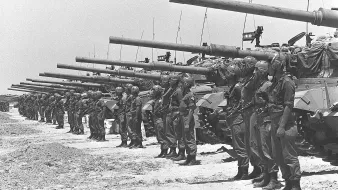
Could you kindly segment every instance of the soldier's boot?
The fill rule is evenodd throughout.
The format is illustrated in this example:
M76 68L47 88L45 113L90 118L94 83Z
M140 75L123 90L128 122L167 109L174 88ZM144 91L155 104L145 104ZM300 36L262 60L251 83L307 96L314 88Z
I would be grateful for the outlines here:
M137 139L131 140L134 142L129 148L129 149L133 149L137 148L137 147L139 143Z
M164 158L167 154L168 149L161 149L161 153L158 155L153 158Z
M300 184L300 180L292 180L292 186L291 190L301 190Z
M98 133L96 139L94 139L98 142L101 141L102 137L102 135Z
M338 154L336 154L335 160L331 162L329 163L334 166L338 166Z
M66 133L72 133L73 131L73 127L74 126L70 125L70 130Z
M238 167L238 169L237 174L233 177L229 179L232 181L240 180L243 174L242 168L240 167Z
M250 179L248 173L248 167L242 167L242 173L243 173L240 180L246 180Z
M135 141L137 142L135 146L132 147L134 148L144 148L143 144L142 146L142 141L140 140Z
M186 165L187 165L191 162L192 158L192 156L188 155L187 156L185 162L181 163L178 164L183 166Z
M279 189L283 186L282 185L277 179L277 172L273 172L275 173L271 173L270 176L270 181L268 185L262 188L264 190L272 190Z
M292 188L292 181L288 179L285 179L285 185L283 189L281 190L291 190Z
M330 150L329 149L327 156L327 157L321 159L326 162L331 162L335 160L335 155L331 153L333 152Z
M173 158L171 157L176 157L177 155L176 151L176 147L172 147L174 148L170 148L170 151L168 155L167 154L165 158L168 159Z
M58 125L55 129L63 129L63 126L62 125Z
M100 141L102 142L107 141L105 137L105 134L101 134L101 138Z
M84 135L84 129L80 129L78 135Z
M263 180L259 182L254 183L254 188L263 187L267 186L269 184L271 176L270 175L266 169L263 173L264 173L263 176L264 174Z
M178 156L176 157L172 157L171 160L176 161L185 160L186 158L185 153L185 149L179 149Z
M253 179L252 178L252 183L254 183L261 182L263 179L265 175L265 174L263 171L259 176Z
M133 139L131 139L131 140L127 147L129 147L134 146L135 143Z
M120 147L124 148L128 146L127 143L127 141L122 141L120 145L119 145L115 147Z
M53 120L53 125L57 125L55 120Z
M248 175L249 179L253 179L259 176L262 172L260 167L256 166L254 166L254 168L252 172Z
M90 132L90 136L86 139L92 139L93 138L93 134L94 133Z

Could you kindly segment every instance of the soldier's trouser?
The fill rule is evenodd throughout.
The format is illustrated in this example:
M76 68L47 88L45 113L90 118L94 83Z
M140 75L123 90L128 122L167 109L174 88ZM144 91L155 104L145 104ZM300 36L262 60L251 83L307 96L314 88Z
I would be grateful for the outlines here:
M120 116L119 117L118 121L119 125L119 132L121 137L121 141L126 142L128 139L128 134L130 139L131 139L131 132L129 127L127 127L126 122L126 116L124 114Z
M256 155L252 153L250 143L251 145L250 136L251 127L250 125L254 120L255 115L253 115L253 109L248 109L243 112L243 118L245 126L245 134L244 132L245 138L244 137L245 148L250 161L251 165L256 166L260 165L259 164L259 159Z
M95 131L93 125L93 117L91 113L88 118L88 124L90 131L91 135L92 134L96 133L93 131Z
M129 113L127 113L125 119L126 119L125 122L125 128L123 128L123 136L124 136L123 138L126 139L127 139L128 136L132 141L133 137L134 131L132 124L132 115ZM122 139L122 135L121 137Z
M166 137L168 141L168 144L169 148L176 148L177 146L177 141L175 131L173 126L172 113L169 112L169 113L164 116L165 120L166 130Z
M52 121L51 118L51 110L48 108L46 108L45 113L46 120L47 122L51 122Z
M183 132L182 117L179 113L178 111L173 111L169 120L168 122L168 119L166 123L167 125L167 137L170 143L169 146L171 148L175 148L178 146L179 149L185 149L184 137Z
M197 148L195 136L195 121L193 116L189 117L189 113L187 116L181 116L181 120L180 124L181 126L181 130L184 135L183 139L184 141L184 147L186 150L187 155L194 156L196 156L197 150ZM181 149L180 146L179 144L179 148Z
M258 122L256 126L255 127L255 132L257 137L258 147L258 153L260 157L261 162L264 167L264 169L268 171L270 173L274 173L279 171L276 163L273 156L272 142L271 129L271 122Z
M276 135L280 120L281 116L271 116L272 121L271 130L273 141L272 145L274 158L281 170L283 179L295 180L299 180L301 177L301 173L300 166L298 158L297 149L295 142L298 133L296 124L287 124L285 128L285 135L282 137L277 137Z
M166 129L165 131L165 126L163 120L163 118L154 118L154 122L156 133L156 137L158 142L161 146L161 150L165 149L169 149L168 144L165 133Z
M43 106L41 106L39 112L41 119L42 120L46 119L45 118L44 111L45 113L45 107Z
M238 157L238 167L248 167L249 165L249 158L246 150L245 143L245 126L244 122L243 122L239 124L235 124L231 126L231 131L233 148L235 151Z
M131 122L131 130L133 131L132 135L132 139L138 141L138 142L142 142L143 139L142 138L141 124L142 120L141 119L137 119L136 116L133 116Z
M52 114L52 119L54 124L56 121L56 116L57 118L56 113L53 109Z
M74 116L72 112L73 111L69 111L67 112L68 118L68 122L70 126L70 130L73 131L74 127Z
M75 111L74 113L73 111L73 127L74 131L78 131L79 127L78 129L78 116Z
M263 165L260 154L260 150L261 145L259 140L258 139L260 138L260 134L257 126L258 124L257 119L257 115L254 111L250 119L250 146L251 158L252 156L255 162L255 165L259 166L263 166Z
M63 127L64 125L64 114L62 113L57 113L56 115L56 119L59 127Z
M76 121L77 119L76 126L77 128L75 129L82 131L84 131L84 127L82 121L82 115L76 114Z
M98 120L97 115L93 114L92 117L91 121L92 120L93 133L95 134L99 134L98 125Z
M107 134L105 132L104 122L104 119L101 119L97 118L97 130L98 134L103 135Z

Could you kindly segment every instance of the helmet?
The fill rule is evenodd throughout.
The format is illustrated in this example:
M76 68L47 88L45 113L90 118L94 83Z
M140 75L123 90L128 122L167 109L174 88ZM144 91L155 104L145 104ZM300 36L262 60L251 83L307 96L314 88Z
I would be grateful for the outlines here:
M71 90L69 91L71 95L75 93L75 90Z
M139 88L137 86L133 86L131 89L131 94L134 95L138 95L139 91Z
M133 86L132 84L128 83L127 85L126 83L125 89L126 87L126 92L129 93L131 93L131 90Z
M100 99L102 96L103 95L101 91L96 91L95 94L97 96L94 96L98 99Z
M161 78L161 84L164 85L169 83L170 79L171 78L167 75L162 75Z
M71 95L70 92L66 92L65 96L68 97Z
M271 76L275 76L276 74L280 74L286 71L286 59L285 55L281 54L276 54L278 55L275 55L271 62L271 64L269 64L269 75Z
M115 89L115 93L120 96L121 96L123 92L123 88L121 87L116 87Z
M268 62L264 61L259 61L255 64L255 68L256 68L261 71L266 72L268 72L268 64L269 66Z
M93 97L93 93L95 93L91 90L90 89L87 93L88 98L92 98Z
M50 101L54 101L55 99L55 97L54 96L50 96L49 99Z
M174 75L170 76L170 85L172 86L178 83L180 79L181 78L177 75Z
M194 79L191 77L184 77L183 79L183 83L185 87L190 88L192 86L194 86Z
M233 64L231 64L227 67L227 71L230 72L228 73L236 76L240 76L240 67L239 69L238 65L231 63Z
M257 59L251 56L248 56L243 59L243 64L248 65L248 66L251 65L252 65L252 66L256 64L257 60Z
M151 92L152 92L154 97L158 97L162 95L162 87L158 85L154 85L151 90Z
M82 95L81 93L81 98L86 99L84 98L88 98L88 94L87 93L83 93Z

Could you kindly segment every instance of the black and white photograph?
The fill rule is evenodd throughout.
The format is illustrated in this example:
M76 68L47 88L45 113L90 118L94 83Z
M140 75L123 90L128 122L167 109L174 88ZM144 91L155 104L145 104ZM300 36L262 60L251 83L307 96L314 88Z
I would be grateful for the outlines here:
M202 190L338 190L338 0L89 0L0 0L0 190Z

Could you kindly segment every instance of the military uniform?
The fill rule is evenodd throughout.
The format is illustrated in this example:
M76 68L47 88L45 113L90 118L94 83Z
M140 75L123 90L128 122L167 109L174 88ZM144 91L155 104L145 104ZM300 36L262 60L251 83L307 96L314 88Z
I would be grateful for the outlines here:
M270 89L269 100L269 114L271 118L271 132L273 140L273 151L274 157L276 162L280 168L282 173L282 177L287 181L300 181L301 175L300 166L297 153L297 148L295 144L295 141L298 134L296 122L294 117L291 112L287 115L283 114L286 107L293 108L295 92L295 83L292 79L290 75L284 75L276 82L272 85ZM281 137L277 137L277 131L280 126L284 124L285 130L285 135Z
M182 126L181 130L184 135L184 143L187 155L188 156L196 156L197 150L197 148L195 136L195 122L193 114L195 109L196 109L196 100L194 94L189 90L187 90L179 105L179 113L182 118L182 122L183 126Z
M96 126L97 132L98 130L99 138L97 140L101 141L105 141L105 130L104 123L106 111L107 107L106 107L104 102L102 101L104 100L98 100L95 105L95 110L96 114L95 114L97 118Z
M132 127L132 115L130 111L131 109L131 104L133 99L131 94L127 94L126 101L125 99L124 106L124 110L126 117L126 124L125 122L126 128L122 129L122 132L124 136L124 139L127 135L127 131L131 133L129 134L128 134L131 140L130 144L127 146L130 146L134 144L134 142L132 138L134 135L134 131Z
M239 82L238 83L231 87L229 91L229 104L227 112L228 112L229 116L227 119L227 122L231 130L232 142L233 147L237 155L238 163L238 173L233 179L233 180L237 180L241 179L243 180L247 179L248 170L249 164L249 158L246 150L245 143L245 126L242 114L238 112L240 107L241 91L243 83Z
M152 109L152 114L156 132L156 135L158 143L160 143L161 147L161 150L168 150L169 147L167 138L166 137L166 126L164 125L162 107L162 99L160 98L158 99L153 99L155 100L151 103Z
M115 114L116 116L117 122L119 125L119 132L121 137L121 141L124 143L127 143L128 139L128 134L130 139L131 139L131 134L132 134L131 130L129 126L127 126L126 121L126 111L125 109L127 97L128 96L124 95L120 97L117 97L117 101L118 101L116 104L118 107Z
M38 100L39 102L38 98L35 98L34 101L34 120L38 120L38 113L39 107L39 103Z
M65 115L64 103L62 99L61 99L57 101L55 107L56 118L58 125L57 129L58 128L64 128L64 113Z
M182 90L181 87L177 87L169 99L170 101L169 109L170 111L170 115L169 120L166 121L167 127L167 137L169 141L169 146L170 148L174 148L178 147L180 151L185 151L185 146L183 138L183 133L182 126L181 121L182 123L182 117L179 112L179 106L182 100L183 96Z
M142 143L143 139L142 138L141 124L142 120L142 104L141 100L139 96L134 97L133 95L132 98L130 109L131 121L130 125L133 132L132 136L132 140L133 140L138 143Z

